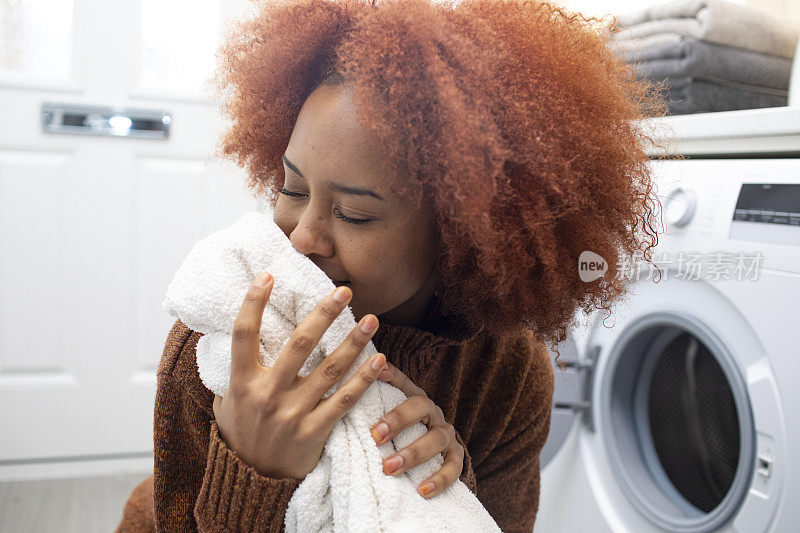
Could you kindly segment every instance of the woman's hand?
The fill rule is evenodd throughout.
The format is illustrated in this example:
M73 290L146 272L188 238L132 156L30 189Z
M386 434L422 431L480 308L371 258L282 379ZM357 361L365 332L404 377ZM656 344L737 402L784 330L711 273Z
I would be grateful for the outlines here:
M366 315L338 348L307 376L299 376L298 372L325 332L353 296L349 287L341 287L323 299L297 327L271 369L259 364L260 329L263 312L274 282L271 276L258 278L246 294L235 321L233 335L230 386L225 397L215 396L213 408L221 438L241 459L263 475L278 478L287 477L302 479L317 465L326 441L336 423L352 408L370 385L375 382L385 363L385 356L379 353L367 360L355 375L328 398L322 399L323 395L343 376L377 329L378 321L374 315Z
M394 386L401 390L407 397L405 401L389 412L370 429L377 444L383 444L417 422L421 422L428 427L428 432L411 444L383 460L383 472L392 475L397 475L426 462L441 451L444 458L442 468L427 479L416 488L423 497L430 498L440 493L458 480L463 470L464 450L455 437L455 428L445 420L442 410L430 400L424 390L417 386L403 373L393 365L386 363L386 369L380 372L378 379Z

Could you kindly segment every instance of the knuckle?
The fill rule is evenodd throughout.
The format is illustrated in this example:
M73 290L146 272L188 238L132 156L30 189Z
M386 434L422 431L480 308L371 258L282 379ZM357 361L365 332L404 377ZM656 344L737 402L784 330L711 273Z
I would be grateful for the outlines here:
M358 334L354 333L350 335L350 339L351 344L358 348L360 352L367 344L369 340Z
M312 440L319 434L321 430L316 424L310 423L300 424L297 429L297 434L300 439L304 441L308 441Z
M257 411L259 415L263 418L270 419L278 415L278 407L276 403L272 398L267 397L263 397L258 400L257 405Z
M372 378L371 373L365 370L360 370L357 374L363 384L367 387L371 385L374 381L373 376Z
M303 353L311 350L312 346L312 339L308 335L304 334L297 334L292 338L291 345L291 349L296 352Z
M339 403L341 407L348 411L355 405L358 399L358 396L347 390L342 390L339 396Z
M272 416L278 426L284 429L290 429L294 430L299 427L301 419L301 412L294 406L290 406L279 410L273 408L271 411L272 412Z
M406 454L409 460L409 463L416 465L420 463L421 455L419 449L415 446L409 446L407 449Z
M433 409L434 405L429 399L423 396L419 395L415 395L411 397L416 407L429 413L433 413Z
M267 294L263 288L253 285L252 284L245 294L245 301L260 301L266 298Z
M453 447L457 450L455 453L458 460L459 468L463 468L464 459L465 457L465 453L464 449L461 445L457 444Z
M330 301L323 300L320 304L318 309L320 313L323 317L331 322L337 318L341 311Z
M232 334L233 342L240 342L248 339L254 335L255 331L255 327L248 323L244 322L236 322Z
M323 370L323 374L326 379L333 382L338 381L343 373L343 369L338 365L334 362L329 362L324 366Z
M264 398L275 398L281 393L277 383L275 381L270 375L262 376L262 379L255 379L250 381L249 386L249 390L256 392Z
M446 449L450 443L449 431L443 427L439 427L435 433L437 441L437 446L440 451Z
M438 472L431 476L430 480L434 483L436 488L438 489L449 486L450 482L445 475L440 472Z
M402 421L400 416L394 410L384 415L383 420L387 425L390 429L390 431L397 427L402 427L401 424Z

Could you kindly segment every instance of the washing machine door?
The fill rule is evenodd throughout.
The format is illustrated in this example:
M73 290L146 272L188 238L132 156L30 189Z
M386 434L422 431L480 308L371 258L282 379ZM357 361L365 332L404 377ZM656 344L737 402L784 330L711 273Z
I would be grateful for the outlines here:
M766 276L755 286L672 279L657 285L647 279L632 290L632 298L615 307L611 318L594 328L584 355L595 359L586 396L590 401L542 475L542 490L536 528L540 531L677 531L697 533L712 531L768 531L778 509L785 472L773 466L786 464L782 410L766 351L749 320L741 312L747 293L779 291L781 280L771 282Z

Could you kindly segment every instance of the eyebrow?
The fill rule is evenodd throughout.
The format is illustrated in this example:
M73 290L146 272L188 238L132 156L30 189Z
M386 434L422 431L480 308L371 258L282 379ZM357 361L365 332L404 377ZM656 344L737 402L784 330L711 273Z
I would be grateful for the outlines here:
M338 192L359 196L371 196L379 200L386 201L382 196L368 188L356 187L350 186L335 182L328 181L326 183L329 188ZM289 161L284 153L282 157L284 164L296 174L305 180L305 177L293 163Z

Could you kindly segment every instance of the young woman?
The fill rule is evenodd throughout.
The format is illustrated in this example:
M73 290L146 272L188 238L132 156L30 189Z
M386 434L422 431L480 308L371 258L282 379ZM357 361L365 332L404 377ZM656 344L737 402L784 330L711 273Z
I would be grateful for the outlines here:
M553 377L546 343L562 341L578 307L605 307L625 291L617 257L653 248L654 205L642 134L632 122L666 108L609 50L588 21L539 2L466 0L457 4L419 0L300 0L279 3L265 2L256 17L241 24L224 45L217 81L233 124L222 139L221 154L249 168L249 186L271 202L274 219L294 245L339 285L298 327L273 368L258 366L258 326L272 286L281 280L261 277L244 298L235 326L230 391L223 399L206 390L197 374L195 348L200 335L176 320L167 340L159 369L155 416L155 473L137 488L127 504L119 530L282 531L286 507L295 488L315 466L332 428L377 378L399 387L409 398L372 428L377 446L420 420L430 428L426 435L384 461L385 475L397 475L442 453L444 466L418 487L421 497L432 498L461 478L478 497L504 532L530 532L538 509L539 455L549 428ZM344 343L307 377L296 373L343 306L350 305L359 324ZM330 398L322 399L370 339L380 352ZM588 249L608 261L606 277L584 283L578 275L578 256Z

